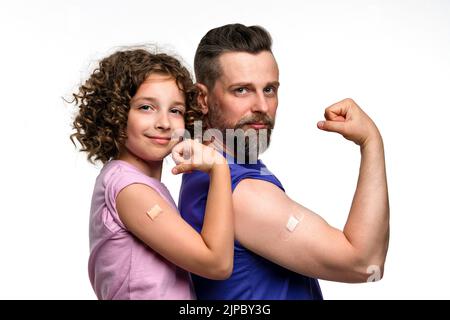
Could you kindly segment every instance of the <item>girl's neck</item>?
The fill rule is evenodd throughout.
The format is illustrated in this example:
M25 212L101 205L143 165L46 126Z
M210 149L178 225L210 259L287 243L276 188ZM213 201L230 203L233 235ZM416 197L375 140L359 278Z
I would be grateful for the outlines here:
M124 161L134 166L140 171L146 175L155 179L161 181L162 165L162 160L154 161L146 161L141 159L135 155L129 152L123 152L119 154L117 160Z

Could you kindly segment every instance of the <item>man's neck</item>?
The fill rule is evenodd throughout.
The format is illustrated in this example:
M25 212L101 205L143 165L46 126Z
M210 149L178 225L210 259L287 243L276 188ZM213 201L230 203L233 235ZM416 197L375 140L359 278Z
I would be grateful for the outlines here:
M215 139L212 144L209 145L212 147L222 154L225 153L233 157L235 157L235 155L234 150L232 150L229 148L227 148L227 144L222 141L217 140L219 139Z
M253 159L251 163L248 161L250 161L247 154L243 159L241 154L239 157L236 153L236 150L227 145L226 142L220 141L216 139L211 143L210 142L209 146L212 147L224 156L226 156L228 160L233 159L232 162L234 163L245 164L243 163L251 164L256 164L258 160L259 157L253 158L251 159Z

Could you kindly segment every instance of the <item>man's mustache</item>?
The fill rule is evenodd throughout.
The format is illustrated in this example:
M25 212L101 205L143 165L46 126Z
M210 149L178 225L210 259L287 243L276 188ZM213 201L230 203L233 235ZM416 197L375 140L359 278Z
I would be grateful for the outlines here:
M256 114L246 117L242 118L235 126L235 129L241 128L246 125L256 123L260 123L266 125L269 130L273 129L274 125L274 121L271 117L266 114Z

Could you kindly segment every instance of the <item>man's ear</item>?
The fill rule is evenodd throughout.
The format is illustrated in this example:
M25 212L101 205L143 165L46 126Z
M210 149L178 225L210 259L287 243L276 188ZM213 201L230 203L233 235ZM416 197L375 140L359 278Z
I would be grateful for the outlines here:
M196 83L195 85L199 91L197 99L197 102L200 107L203 114L204 115L206 115L208 112L209 111L208 106L208 89L205 84L200 83Z

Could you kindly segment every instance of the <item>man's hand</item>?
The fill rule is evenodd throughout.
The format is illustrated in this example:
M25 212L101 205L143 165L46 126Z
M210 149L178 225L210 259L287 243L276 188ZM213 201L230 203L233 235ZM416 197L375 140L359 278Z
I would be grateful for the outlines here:
M380 140L381 136L375 124L365 112L351 99L345 99L332 105L325 109L324 118L325 116L326 121L319 121L317 125L319 129L326 131L335 132L339 133L347 139L354 142L359 146L364 147L370 141L375 139Z

